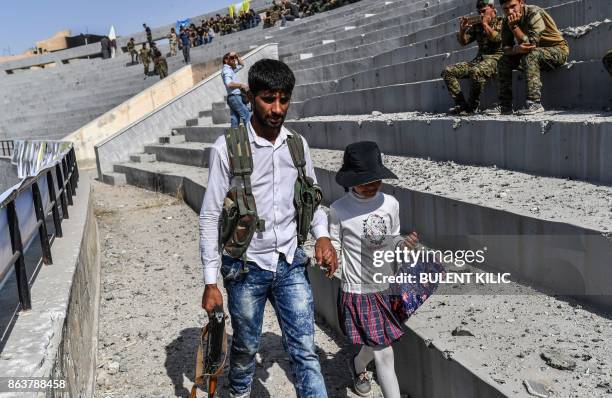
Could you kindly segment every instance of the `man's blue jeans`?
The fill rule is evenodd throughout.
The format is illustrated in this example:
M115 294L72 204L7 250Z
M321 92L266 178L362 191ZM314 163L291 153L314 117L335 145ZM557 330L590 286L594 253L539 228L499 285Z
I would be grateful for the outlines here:
M243 103L240 95L229 95L227 98L227 103L230 109L230 122L232 128L238 128L241 119L245 125L245 127L250 117L250 112L246 105Z
M249 272L244 272L242 261L223 255L221 270L228 297L228 307L231 318L233 334L230 356L229 380L231 392L238 395L250 392L255 368L255 356L259 349L265 303L269 299L275 310L282 333L283 345L291 360L293 374L298 398L326 398L327 394L314 344L314 303L305 265L307 257L302 249L298 247L292 264L288 263L282 255L279 259L276 272L263 270L253 263L245 264Z

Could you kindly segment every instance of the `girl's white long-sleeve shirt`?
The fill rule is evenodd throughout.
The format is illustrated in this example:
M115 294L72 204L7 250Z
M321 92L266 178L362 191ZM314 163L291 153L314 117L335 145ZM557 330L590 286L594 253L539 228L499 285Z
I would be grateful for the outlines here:
M348 192L342 197L334 202L330 207L329 220L330 236L333 244L340 256L342 273L342 288L344 292L355 293L368 293L382 291L387 288L388 284L374 282L374 274L379 273L388 274L388 267L384 266L379 268L374 266L374 253L383 250L393 250L400 234L399 205L398 201L392 196L379 192L374 197L365 199L357 196L352 192Z

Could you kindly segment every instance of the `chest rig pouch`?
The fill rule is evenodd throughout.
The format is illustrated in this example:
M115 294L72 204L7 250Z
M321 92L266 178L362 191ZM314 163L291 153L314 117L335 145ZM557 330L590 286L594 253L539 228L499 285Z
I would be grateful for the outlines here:
M288 137L287 141L289 149L294 165L299 173L294 188L294 205L296 210L297 222L297 231L298 245L302 245L307 239L314 214L322 200L322 192L319 186L315 183L311 177L306 176L305 169L306 163L304 153L304 148L301 136L291 130L292 135Z
M228 152L230 172L234 177L236 183L229 191L224 199L219 227L219 243L231 257L236 258L243 257L256 230L264 231L265 227L263 221L259 219L253 194L250 177L253 170L253 160L247 131L243 125L238 128L227 130L225 136Z
M229 158L230 171L237 183L229 191L224 200L219 227L219 243L232 258L244 258L245 253L255 232L265 230L265 223L258 216L250 179L253 169L253 160L247 130L243 125L238 128L227 130L225 135ZM299 173L294 186L294 206L296 210L298 244L302 245L307 238L314 213L322 200L322 192L319 186L315 184L312 178L306 176L303 143L301 137L294 132L286 139L294 165Z

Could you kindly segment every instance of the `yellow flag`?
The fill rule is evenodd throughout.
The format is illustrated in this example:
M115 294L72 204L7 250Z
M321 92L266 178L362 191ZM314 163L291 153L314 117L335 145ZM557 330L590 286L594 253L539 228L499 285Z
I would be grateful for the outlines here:
M244 0L242 3L242 10L246 13L248 13L250 8L250 0Z
M235 7L234 5L230 5L228 8L229 12L229 14L233 19L235 11Z

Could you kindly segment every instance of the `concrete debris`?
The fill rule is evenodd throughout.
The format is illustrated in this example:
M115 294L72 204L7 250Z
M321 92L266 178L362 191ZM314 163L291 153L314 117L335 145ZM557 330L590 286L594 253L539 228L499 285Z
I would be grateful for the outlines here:
M546 398L550 397L550 388L544 384L540 382L532 380L525 379L523 383L528 393L532 396L540 398Z
M372 111L371 115L374 116L381 116L382 114L382 112L378 111Z
M461 127L461 119L453 119L453 123L452 128L455 130Z
M552 126L552 122L550 121L542 121L540 122L541 128L541 130L540 130L543 135L547 133L551 128Z
M571 359L566 355L555 349L548 349L542 351L540 356L544 360L547 365L556 369L563 370L573 370L576 366L576 362Z
M603 23L612 22L607 18L602 21L596 21L582 26L572 27L567 27L561 30L564 36L569 37L578 38L585 35L595 28Z
M118 373L120 368L120 364L116 362L109 362L106 366L107 373L110 375L113 375Z
M469 336L474 337L474 335L471 331L460 326L456 327L451 333L452 336Z

